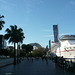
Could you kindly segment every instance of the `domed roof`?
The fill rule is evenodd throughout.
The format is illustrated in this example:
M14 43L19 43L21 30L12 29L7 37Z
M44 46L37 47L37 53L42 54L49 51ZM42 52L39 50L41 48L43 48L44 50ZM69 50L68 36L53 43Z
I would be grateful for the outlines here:
M43 47L38 43L30 43L30 45L38 47Z

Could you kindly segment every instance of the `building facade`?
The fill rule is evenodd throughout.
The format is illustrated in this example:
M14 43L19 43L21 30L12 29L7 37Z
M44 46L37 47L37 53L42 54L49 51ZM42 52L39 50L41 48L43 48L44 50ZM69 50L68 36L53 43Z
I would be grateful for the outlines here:
M6 49L6 42L3 35L0 35L0 49Z
M51 49L51 53L58 56L62 57L63 56L65 58L75 58L75 35L63 35L59 40L59 42L52 45Z

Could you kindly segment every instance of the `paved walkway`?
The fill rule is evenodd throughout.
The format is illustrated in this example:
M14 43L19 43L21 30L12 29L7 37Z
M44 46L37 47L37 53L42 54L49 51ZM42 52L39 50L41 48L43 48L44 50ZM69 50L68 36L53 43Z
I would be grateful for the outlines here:
M10 58L6 59L0 59L0 67L2 67L6 65L12 64L14 60L13 58Z
M27 60L24 59L23 61L15 66L13 64L11 65L6 66L2 68L0 68L0 75L75 75L75 73L70 72L62 70L62 69L55 65L55 63L50 60L49 59L47 63L45 60L38 59L40 60L33 60L33 62L30 58L30 60L25 59Z

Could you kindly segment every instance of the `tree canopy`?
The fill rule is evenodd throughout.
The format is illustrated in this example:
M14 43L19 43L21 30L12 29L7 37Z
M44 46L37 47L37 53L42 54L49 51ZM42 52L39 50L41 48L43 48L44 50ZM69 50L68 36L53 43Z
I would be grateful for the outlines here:
M1 31L4 26L5 22L6 21L3 21L4 16L3 15L1 16L0 14L0 29Z
M32 55L35 57L43 57L41 56L46 55L46 51L45 48L39 47L41 48L35 49L32 53Z
M5 39L9 40L9 44L11 42L13 43L16 42L14 43L23 42L24 37L25 39L23 31L20 27L19 30L16 25L12 26L11 24L10 28L7 28L5 32L7 32L7 34L5 34Z
M8 27L5 31L6 33L4 37L4 38L8 40L9 43L12 43L10 42L14 43L14 65L16 65L16 55L15 44L19 42L23 42L24 37L25 39L23 31L20 27L18 30L18 28L15 24L14 26L11 25L9 29Z
M22 49L26 51L26 53L31 52L33 50L33 46L32 46L29 44L25 45L27 44L23 44L22 47Z

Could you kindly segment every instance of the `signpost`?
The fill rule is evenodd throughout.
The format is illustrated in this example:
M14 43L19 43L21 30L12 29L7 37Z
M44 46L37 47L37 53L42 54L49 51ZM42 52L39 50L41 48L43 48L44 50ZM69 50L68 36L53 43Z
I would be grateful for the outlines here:
M49 39L49 48L51 51L51 41Z

